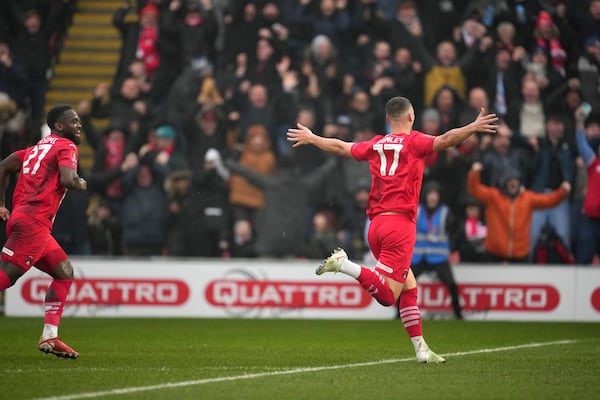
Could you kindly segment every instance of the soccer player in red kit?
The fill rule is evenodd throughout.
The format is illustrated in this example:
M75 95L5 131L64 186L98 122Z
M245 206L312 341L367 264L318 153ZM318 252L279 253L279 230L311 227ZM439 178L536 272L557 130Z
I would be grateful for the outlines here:
M475 120L468 125L450 130L439 136L431 136L412 129L415 119L414 109L410 101L403 97L394 97L387 102L385 107L386 119L392 132L384 136L379 135L367 142L351 143L333 138L326 138L316 135L309 129L301 125L288 130L288 140L294 142L294 147L302 145L311 144L325 151L346 157L352 157L360 161L368 161L372 178L367 214L370 220L368 242L377 262L374 270L359 265L349 260L344 250L339 248L333 251L332 255L319 265L316 271L318 276L326 272L342 272L356 279L367 292L384 306L392 306L399 297L399 311L402 322L414 345L417 362L442 363L445 359L431 351L423 338L421 317L417 302L417 283L410 266L413 248L416 241L416 214L419 201L425 157L434 152L456 146L474 133L495 133L497 118L494 114L486 114L483 108Z
M0 187L5 188L9 175L20 172L13 196L12 214L5 206L5 192L0 190L0 218L7 222L6 228L7 240L1 252L0 261L0 292L11 286L27 271L33 266L47 273L53 278L45 297L45 323L39 343L39 350L46 353L51 353L57 356L75 359L80 355L58 337L58 326L73 277L73 269L67 255L51 235L52 225L58 209L67 189L86 190L87 186L86 181L77 175L78 150L76 146L80 141L81 122L78 115L70 106L63 105L52 108L47 115L47 123L51 131L50 135L42 139L34 146L14 152L0 163Z

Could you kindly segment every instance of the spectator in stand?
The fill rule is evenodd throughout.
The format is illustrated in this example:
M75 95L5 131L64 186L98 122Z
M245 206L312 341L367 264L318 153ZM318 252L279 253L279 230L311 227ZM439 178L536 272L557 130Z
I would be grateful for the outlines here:
M587 37L583 42L583 50L577 62L577 73L581 82L581 89L585 100L591 104L594 109L600 109L599 78L600 80L600 34ZM598 5L600 18L600 0L594 1Z
M124 194L121 181L124 175L131 169L137 166L138 158L136 154L132 152L128 152L126 135L124 134L123 130L117 127L109 127L101 139L101 143L95 149L92 170L89 180L91 189L102 196L108 206L110 206L113 213L119 213Z
M411 0L404 0L396 2L397 6L394 17L387 21L376 22L380 27L378 33L380 37L387 38L391 44L394 51L400 48L408 48L415 51L415 38L420 38L426 48L430 49L434 48L435 44L434 40L429 31L429 27L423 24L416 6L415 2Z
M534 29L535 45L536 46L544 50L550 62L551 69L564 77L566 74L565 65L566 67L567 54L561 41L560 32L554 23L550 14L545 11L540 11L537 17L537 21Z
M313 108L316 110L321 110L322 118L327 120L337 113L339 97L342 90L343 78L343 69L340 61L338 48L334 46L330 38L325 35L319 35L314 37L309 47L307 46L302 58L300 70L301 74L300 78L302 86L305 92L306 102L317 103Z
M256 44L258 40L258 33L261 26L256 3L249 1L247 2L229 2L230 9L224 20L225 26L225 42L224 49L219 62L228 65L232 65L236 63L236 58L243 53L246 57L256 49Z
M336 167L337 163L335 159L329 158L310 174L304 174L297 165L293 154L279 160L277 173L273 176L269 176L257 173L232 161L226 163L231 171L244 177L252 184L264 191L265 205L257 214L256 233L257 253L262 257L280 257L299 256L303 255L305 239L304 230L298 228L305 226L306 210L309 200L309 193L322 182L331 171Z
M572 187L575 179L575 166L576 150L565 140L565 128L563 117L552 113L546 120L546 136L539 141L539 149L537 153L537 161L532 179L531 189L538 193L549 193L558 189L566 180ZM570 250L570 199L565 199L551 208L535 211L532 216L530 233L531 255L545 225L551 225L554 229L565 246Z
M271 143L277 143L276 133L278 128L289 113L289 110L285 110L286 104L284 104L276 98L271 98L269 93L267 87L261 84L252 84L245 93L239 92L234 106L239 114L239 119L238 121L240 132L247 132L248 127L252 125L264 125L269 133ZM245 137L241 136L237 139L239 143L244 143Z
M466 99L467 83L465 74L481 62L481 52L486 50L492 45L491 41L487 41L480 44L474 45L459 59L457 58L455 46L451 41L443 41L437 45L437 50L435 59L421 44L414 52L415 56L423 64L424 78L424 106L430 106L433 102L435 95L441 87L450 86L463 101Z
M489 99L492 99L493 107L499 116L506 118L509 109L513 101L517 98L520 91L520 83L522 80L522 69L520 61L525 53L525 49L518 47L512 54L508 49L502 48L497 49L492 61L484 68L488 73L483 82L483 87L488 95Z
M159 37L159 23L160 11L158 7L152 3L146 4L139 12L139 20L127 18L131 11L135 11L132 6L130 1L125 0L120 8L118 8L113 16L113 24L120 33L122 41L120 60L115 77L115 82L119 81L121 76L125 75L128 67L133 60L137 58L143 60L146 70L147 75L151 77L160 64L161 59L158 45Z
M193 118L187 125L184 132L185 136L187 163L192 171L202 171L204 168L204 158L202 157L210 148L215 149L224 154L229 149L226 145L227 135L230 134L226 129L226 124L234 124L230 121L225 121L219 110L213 108L199 109ZM229 130L234 131L235 127Z
M216 50L214 46L218 32L218 23L214 10L212 0L170 0L168 11L165 14L161 26L173 40L179 44L180 58L184 65L188 64L194 59L201 57L205 57L209 59L213 65L216 61Z
M91 202L89 209L88 228L88 234L90 241L91 255L109 256L122 255L120 236L121 230L120 222L117 215L113 211L110 205L102 200Z
M230 256L231 226L231 207L228 201L229 196L228 183L230 176L229 172L224 166L219 152L215 149L209 149L202 157L204 164L202 169L193 171L191 195L183 208L183 217L187 222L185 255L195 257L219 257L226 258Z
M416 224L416 239L410 268L413 272L416 279L425 271L431 272L435 271L438 278L448 289L451 296L452 305L455 318L462 319L462 311L457 285L452 272L449 258L451 250L450 245L450 233L454 228L453 217L449 208L441 200L441 186L435 181L430 181L423 185L422 196L423 200L417 209Z
M519 61L526 51L519 42L515 26L510 20L499 22L496 28L496 43L495 41L496 51L503 49L508 52L512 61Z
M587 170L587 188L583 202L579 224L575 254L576 263L583 265L591 264L595 256L600 258L600 158L594 152L588 142L587 136L600 131L600 121L597 116L593 117L588 116L586 111L580 107L575 111L576 125L576 135L577 147Z
M61 202L61 206L57 212L52 228L52 235L68 255L91 255L91 245L88 233L87 211L90 195L88 191L83 192L79 191L69 190L65 195Z
M468 196L463 204L464 208L463 215L459 220L451 238L452 248L458 250L460 262L482 262L485 258L485 247L484 243L487 235L487 227L484 220L481 204L472 197Z
M199 96L202 92L204 81L213 79L214 68L212 63L205 57L201 57L194 60L186 66L182 73L177 78L169 89L168 93L166 109L166 121L180 131L193 120L195 114L203 105L199 103Z
M545 106L540 96L540 91L538 83L534 80L530 78L524 78L522 82L521 93L522 98L511 101L506 117L506 122L512 131L521 136L528 142L530 147L534 150L538 148L538 140L544 136L545 131L544 127L545 123Z
M305 14L305 19L311 26L312 36L325 35L330 38L334 46L341 50L342 57L346 54L345 49L349 39L348 34L352 22L350 13L347 7L347 0L321 0L318 4L316 11ZM311 7L308 1L305 7Z
M91 108L91 118L109 118L109 124L113 126L124 126L129 134L128 140L133 149L138 149L142 144L146 142L147 123L151 114L151 107L147 99L141 94L139 82L134 78L128 78L123 80L121 85L116 93L111 93L109 99L106 98L109 92L109 85L106 83L99 83L94 90Z
M467 178L467 185L469 193L477 200L482 203L485 209L485 219L488 227L488 231L485 241L486 254L485 259L490 262L529 263L531 217L535 209L553 207L568 197L571 189L569 182L562 182L561 186L552 193L539 194L522 187L520 174L514 170L507 170L501 182L500 188L491 187L481 184L480 176L483 166L480 162L475 162L472 167Z
M19 110L24 111L27 106L26 102L28 98L27 88L30 84L26 70L22 65L15 61L8 41L0 37L0 92L7 94L10 99L15 102Z
M459 58L466 54L474 47L476 52L479 63L487 64L489 59L493 58L494 40L488 33L486 26L476 18L465 18L461 25L455 29L454 38L453 36L457 57ZM465 77L468 88L481 85L484 79L486 72L481 68L469 68L466 72Z
M567 2L567 13L572 22L572 26L580 27L579 32L579 40L582 41L586 38L592 35L600 35L600 0L590 0L589 2L579 1L573 1ZM587 7L583 7L585 3L587 3Z
M123 253L128 256L145 256L162 255L166 244L166 230L168 207L166 196L163 190L163 182L166 176L166 168L156 163L152 165L141 163L137 166L129 170L123 180L123 187L125 194L119 217L122 228L121 236Z
M474 119L482 107L488 110L494 110L494 106L490 107L489 100L488 96L486 92L482 87L477 86L471 88L468 93L468 100L465 106L461 110L458 119L458 124L463 125Z
M231 256L237 258L254 258L258 256L256 249L256 244L254 236L253 226L249 221L241 219L234 223L233 228L233 236L231 246Z
M12 9L14 21L21 21L15 34L12 46L15 62L23 66L27 75L28 84L27 88L29 101L31 123L32 141L36 142L41 136L42 119L44 112L47 84L47 73L51 63L52 53L50 46L50 39L61 26L67 18L71 1L60 1L55 7L50 9L49 14L43 18L38 8L19 9L17 2L7 2Z
M391 72L391 76L395 81L397 90L406 97L412 99L415 108L415 112L419 114L422 108L423 102L423 73L421 64L413 59L413 54L407 47L401 47L396 50L392 61Z
M349 100L347 114L350 118L351 129L356 130L364 127L368 127L375 131L386 131L382 121L384 121L384 117L377 111L372 103L372 99L367 91L360 89L356 89L352 94Z
M278 49L272 39L264 37L259 37L255 50L248 55L248 62L245 79L252 84L260 84L265 86L268 92L273 98L278 96L282 90L282 83L280 74L278 70L278 65L282 60L282 49Z
M240 156L239 163L242 166L258 173L266 175L274 175L276 170L276 160L274 152L271 149L271 145L268 134L264 126L260 125L254 125L249 127L246 137L245 144ZM243 219L251 222L254 227L256 211L264 207L264 196L262 191L248 182L246 179L239 175L233 175L230 180L230 194L229 201L233 208L234 222Z
M191 188L192 174L190 170L176 170L169 174L165 180L164 185L164 190L167 195L168 202L167 241L166 245L167 249L166 253L170 256L186 256L187 252L188 232L186 228L194 223L201 223L201 221L188 221L189 215L186 215L185 208L191 196Z
M318 259L322 259L328 257L332 248L336 248L339 244L337 239L335 218L331 210L322 210L317 212L313 215L312 222L312 231L309 236L306 247L305 255L307 258Z
M169 173L175 170L185 167L186 163L180 149L177 148L177 138L176 133L173 127L169 125L160 125L151 132L148 139L148 142L141 147L138 153L139 158L144 160L149 163L154 164L159 164L162 168L166 168L166 172Z
M530 58L525 61L525 77L536 81L540 90L541 97L545 98L552 93L564 82L564 78L560 74L560 73L552 68L548 61L549 59L545 48L540 46L536 46L532 49Z
M463 106L461 98L455 90L451 86L445 85L438 89L433 98L432 107L436 109L440 116L440 131L443 132L458 126L458 122Z
M500 187L505 171L509 169L518 171L521 177L521 181L525 186L529 186L531 172L533 168L533 164L524 151L513 144L514 140L512 130L501 120L497 128L497 132L491 139L491 147L482 153L480 160L484 167L484 183L489 186L496 187Z

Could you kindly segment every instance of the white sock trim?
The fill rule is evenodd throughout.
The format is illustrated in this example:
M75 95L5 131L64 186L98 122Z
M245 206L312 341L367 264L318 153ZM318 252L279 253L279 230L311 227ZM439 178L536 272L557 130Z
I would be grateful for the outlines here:
M45 340L57 337L58 335L58 327L50 324L44 324L44 326L42 334L42 340Z
M342 272L356 279L358 278L361 272L362 266L350 260L345 260L342 265L341 269L341 273Z

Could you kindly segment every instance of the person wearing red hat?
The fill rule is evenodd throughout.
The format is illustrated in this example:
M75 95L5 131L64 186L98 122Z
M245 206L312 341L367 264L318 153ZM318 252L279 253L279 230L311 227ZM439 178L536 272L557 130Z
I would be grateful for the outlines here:
M535 38L535 46L543 48L546 52L550 60L552 68L564 77L565 75L565 66L567 55L560 40L560 33L550 14L544 10L539 12L534 32Z

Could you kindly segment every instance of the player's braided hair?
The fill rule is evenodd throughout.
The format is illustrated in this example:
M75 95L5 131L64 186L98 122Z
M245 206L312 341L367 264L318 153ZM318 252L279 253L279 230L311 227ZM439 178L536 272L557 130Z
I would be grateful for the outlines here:
M48 111L46 121L51 131L54 131L54 124L61 119L66 111L74 109L71 106L67 105L59 105L54 107Z

